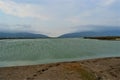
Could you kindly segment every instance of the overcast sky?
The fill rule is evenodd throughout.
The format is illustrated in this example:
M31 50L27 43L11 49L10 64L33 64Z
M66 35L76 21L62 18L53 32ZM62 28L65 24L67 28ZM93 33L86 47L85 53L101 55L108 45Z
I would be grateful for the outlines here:
M38 33L42 33L51 36L57 36L62 34L71 32L78 28L79 29L82 31L87 30L91 30L92 28L93 27L85 26L81 26L84 25L99 25L116 26L120 27L120 0L0 0L0 31L10 31L15 32L24 31Z

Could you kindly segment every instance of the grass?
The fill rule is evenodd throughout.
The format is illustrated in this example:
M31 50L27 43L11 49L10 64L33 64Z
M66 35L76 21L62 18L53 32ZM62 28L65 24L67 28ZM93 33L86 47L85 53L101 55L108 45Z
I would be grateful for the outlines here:
M82 80L97 80L97 78L95 74L89 70L88 70L80 65L79 63L71 63L73 64L69 63L63 67L66 67L64 68L70 71L72 71L77 72L80 76Z
M85 80L97 80L96 76L94 76L96 75L91 72L86 70L87 69L81 68L77 71L80 73L82 79Z

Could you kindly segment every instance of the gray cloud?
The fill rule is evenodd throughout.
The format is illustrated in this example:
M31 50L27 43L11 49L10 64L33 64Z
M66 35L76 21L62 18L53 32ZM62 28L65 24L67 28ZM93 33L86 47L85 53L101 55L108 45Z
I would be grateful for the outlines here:
M117 0L0 0L0 11L4 14L2 18L6 17L8 17L4 19L6 21L2 21L2 19L0 19L0 22L7 23L5 24L0 24L0 29L2 31L27 31L37 33L43 33L52 36L57 36L61 34L67 33L75 30L74 26L78 26L81 31L84 30L90 30L95 28L88 26L79 26L80 25L110 25L114 26L116 25L120 25L120 12L119 7L120 1ZM6 20L6 19L10 17L10 20ZM28 24L30 25L23 25L25 24L29 23ZM16 25L11 25L13 24L18 24ZM30 1L30 3L28 2ZM98 28L99 30L99 27Z
M45 15L42 10L43 10L43 7L38 5L30 4L29 4L25 3L27 4L17 3L11 0L0 0L0 7L1 11L2 11L7 14L15 16L24 18L25 17L37 18L41 20L47 20L49 18L48 15Z
M5 31L10 32L27 32L31 31L30 27L32 26L30 25L25 25L21 24L23 25L19 24L14 25L6 24L0 24L0 31L3 32Z

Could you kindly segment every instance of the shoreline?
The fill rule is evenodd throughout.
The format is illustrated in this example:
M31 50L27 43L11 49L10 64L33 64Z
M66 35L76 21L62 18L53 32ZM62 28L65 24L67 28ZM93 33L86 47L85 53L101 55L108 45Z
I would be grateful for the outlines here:
M116 41L120 41L120 36L99 36L101 37L98 36L96 37L84 37L84 39L91 39L104 40L108 40L108 41L112 40Z
M110 58L105 58L91 59L78 61L64 62L53 63L45 64L35 65L25 66L3 67L0 68L0 80L119 80L120 78L120 57L108 57Z

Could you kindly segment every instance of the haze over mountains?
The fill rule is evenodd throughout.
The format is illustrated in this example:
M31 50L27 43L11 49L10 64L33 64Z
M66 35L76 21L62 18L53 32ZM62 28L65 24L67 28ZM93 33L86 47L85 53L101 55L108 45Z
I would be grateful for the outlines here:
M111 26L113 27L104 26L106 27L102 26L93 26L94 29L86 31L79 31L79 29L75 32L64 34L59 37L62 38L69 38L82 37L91 37L104 36L120 36L120 28L119 27L115 27ZM90 25L89 27L91 27Z
M104 26L106 27L102 26L88 26L92 28L92 27L95 29L87 30L83 31L79 30L79 28L75 31L71 33L64 34L60 36L57 37L61 38L71 38L86 37L90 37L105 36L120 36L120 28L118 27L110 27ZM48 36L43 34L37 34L30 32L10 32L4 31L6 32L0 32L0 38L48 38Z
M104 36L120 36L120 30L115 31L115 30L111 31L89 31L77 32L65 34L59 37L62 38L69 38L82 37L91 37Z
M25 32L17 32L19 33L15 32L17 33L5 32L0 32L0 38L48 38L48 36L41 34L37 34Z

